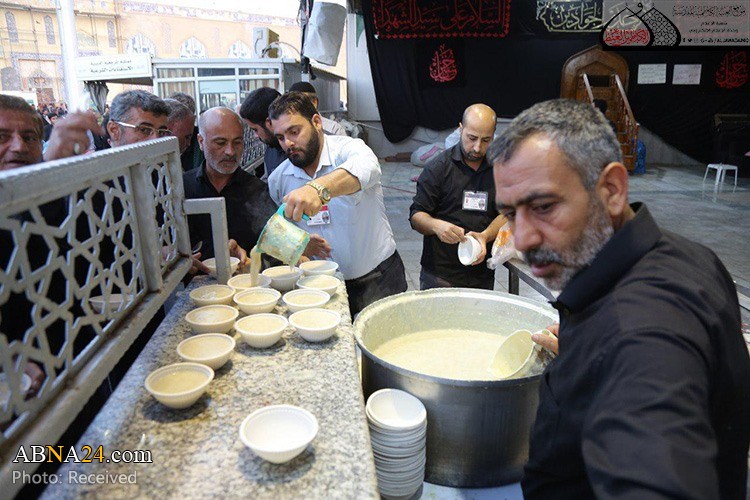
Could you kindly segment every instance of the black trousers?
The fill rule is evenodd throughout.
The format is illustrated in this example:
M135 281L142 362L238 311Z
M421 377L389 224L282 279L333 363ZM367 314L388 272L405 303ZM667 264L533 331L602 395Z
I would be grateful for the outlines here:
M382 262L372 271L361 277L345 281L352 320L363 309L368 305L382 298L406 291L407 287L404 264L398 252L394 251L393 255Z

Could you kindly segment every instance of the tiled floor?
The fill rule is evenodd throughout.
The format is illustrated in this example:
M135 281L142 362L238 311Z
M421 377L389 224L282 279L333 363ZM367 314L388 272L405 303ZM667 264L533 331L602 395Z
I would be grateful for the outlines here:
M733 190L733 178L727 179L722 189L714 191L714 179L711 175L703 184L703 167L686 166L680 167L648 166L646 175L630 176L630 201L644 201L661 227L678 233L712 248L719 256L737 283L742 309L743 322L750 323L750 237L750 179L739 178L737 188ZM410 179L421 171L409 163L390 163L381 161L383 175L382 180L387 211L399 251L404 261L410 289L419 289L419 278L422 237L410 227L408 220L409 209L416 185ZM519 484L487 489L458 489L425 484L422 499L522 499ZM496 274L496 289L507 291L507 271L501 267ZM521 281L520 294L540 301L544 298Z

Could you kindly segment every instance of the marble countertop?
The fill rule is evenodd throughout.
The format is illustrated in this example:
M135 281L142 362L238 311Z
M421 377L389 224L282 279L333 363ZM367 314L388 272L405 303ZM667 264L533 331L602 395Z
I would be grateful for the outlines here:
M68 498L84 496L115 498L155 497L228 497L275 498L297 497L314 498L374 498L378 497L375 471L358 371L352 327L344 282L326 307L341 313L343 320L336 334L326 342L314 344L305 341L289 326L279 342L268 349L252 349L236 334L237 345L228 363L218 370L206 393L194 406L183 410L173 410L161 405L143 387L146 376L156 368L182 361L176 351L177 343L193 335L183 316L194 307L188 296L189 290L215 281L204 277L194 279L189 288L183 291L168 315L108 401L76 445L78 451L85 445L103 446L105 459L113 450L151 450L153 463L66 463L58 470L59 482L45 489L44 498ZM238 434L241 422L251 412L271 404L291 404L307 409L319 420L319 434L302 454L286 464L276 465L264 461L243 445ZM111 481L115 475L125 474L136 481L131 484L73 484L69 478L78 474L106 474L104 481ZM279 305L276 312L286 315L286 307Z

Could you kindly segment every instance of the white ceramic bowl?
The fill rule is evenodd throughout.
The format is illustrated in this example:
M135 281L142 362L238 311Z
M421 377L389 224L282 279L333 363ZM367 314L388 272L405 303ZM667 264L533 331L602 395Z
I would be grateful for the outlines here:
M215 305L224 304L228 305L232 303L232 298L236 292L234 288L230 286L217 284L202 286L191 291L189 295L192 301L199 307L211 305Z
M301 310L321 307L327 303L330 299L330 295L324 291L313 289L303 289L301 290L293 290L288 292L283 295L283 299L290 313L291 312L296 312Z
M250 281L251 279L250 274L240 274L233 277L228 280L227 284L238 291L254 288L268 288L271 283L271 278L260 274L258 276L258 281L256 286L251 286Z
M215 258L210 258L202 261L202 262L209 270L211 276L216 276L216 262ZM234 257L230 257L230 275L234 274L237 270L240 262L239 258Z
M234 297L234 301L243 313L251 315L253 314L268 313L274 310L281 295L279 291L268 288L253 288L237 293Z
M204 393L208 385L214 379L214 370L204 364L188 362L190 363L177 363L160 368L150 373L145 380L145 388L161 403L171 408L179 409L186 408L194 404Z
M252 347L257 348L266 348L275 344L281 337L284 330L288 325L287 319L283 316L275 314L255 314L238 320L235 324L235 330L239 332L245 342Z
M287 462L299 455L313 440L316 436L318 431L318 421L310 412L301 408L289 405L273 405L255 411L245 418L240 427L239 433L241 441L256 454L265 460L278 464Z
M192 362L204 364L215 370L223 366L228 360L236 344L234 338L228 335L221 333L209 333L198 335L184 340L177 346L177 352L182 359L188 362Z
M297 286L302 289L314 289L323 291L332 296L336 293L341 281L341 280L334 276L324 275L312 275L310 276L304 276L297 281Z
M426 409L421 401L407 392L391 388L378 390L368 398L366 406L366 413L369 419L381 427L392 430L410 430L424 425L426 421Z
M299 267L301 268L306 276L315 275L334 275L339 266L336 262L325 260L312 260L307 262L301 263Z
M105 299L104 296L95 296L88 299L90 304L96 313L102 313L104 310ZM110 294L108 302L110 306L110 311L117 311L122 305L124 298L122 294Z
M271 278L271 287L281 292L285 292L294 289L295 283L299 279L303 272L300 268L294 268L291 272L289 266L283 265L281 266L274 266L263 271L262 274Z
M329 310L316 308L314 309L306 309L292 314L289 318L290 324L295 328L302 338L310 342L321 342L326 340L334 334L341 321L341 317L339 313Z
M191 326L194 332L198 334L207 333L226 333L230 331L235 321L239 315L239 311L232 306L224 305L212 305L197 308L187 313L185 317L186 322Z

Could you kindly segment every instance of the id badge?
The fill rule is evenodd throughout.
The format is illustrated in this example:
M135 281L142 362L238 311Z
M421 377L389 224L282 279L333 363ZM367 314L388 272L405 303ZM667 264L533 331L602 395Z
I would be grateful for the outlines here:
M331 222L329 209L327 205L323 205L320 210L315 216L311 217L309 221L307 221L307 226L327 225Z
M463 209L465 210L486 212L488 205L488 192L463 191Z

